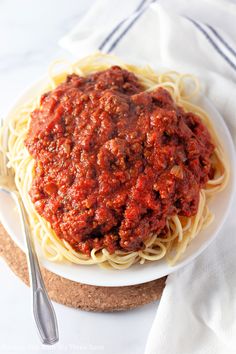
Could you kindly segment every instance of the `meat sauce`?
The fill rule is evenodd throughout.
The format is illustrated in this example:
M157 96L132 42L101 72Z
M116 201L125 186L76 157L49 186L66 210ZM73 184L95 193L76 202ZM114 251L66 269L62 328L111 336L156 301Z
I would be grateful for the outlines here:
M210 160L214 147L207 129L201 122L199 117L192 113L187 113L180 107L176 105L167 90L159 88L151 92L145 92L135 75L114 65L107 70L93 74L85 78L74 74L68 76L65 82L41 97L40 108L31 112L31 122L25 145L35 161L33 181L29 194L38 213L49 222L59 238L66 240L74 249L88 255L92 249L106 248L111 254L116 250L135 251L143 249L145 241L154 233L165 238L167 216L179 215L189 217L196 214L199 201L199 191L214 174Z

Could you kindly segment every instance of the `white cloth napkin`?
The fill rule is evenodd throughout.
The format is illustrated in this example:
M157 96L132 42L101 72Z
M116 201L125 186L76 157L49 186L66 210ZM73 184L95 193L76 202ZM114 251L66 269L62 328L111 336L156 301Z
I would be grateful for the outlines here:
M98 0L80 24L60 41L60 45L79 57L99 49L116 54L125 58L130 57L150 63L159 63L168 68L195 73L204 84L204 91L223 116L236 143L236 44L235 40L236 28L236 3L222 0L193 1L181 0L150 1L130 0ZM236 220L234 215L236 207L236 200L234 200L232 211L222 232L209 248L191 264L169 276L146 346L146 354L225 354L236 353Z

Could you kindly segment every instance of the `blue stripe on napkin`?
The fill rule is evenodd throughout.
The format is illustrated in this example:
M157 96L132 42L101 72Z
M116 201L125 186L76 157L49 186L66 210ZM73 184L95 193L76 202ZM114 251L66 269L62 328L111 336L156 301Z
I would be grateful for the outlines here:
M218 53L236 72L236 66L224 52L223 52L212 38L200 24L194 20L188 17L185 17L190 21L194 24L194 25L205 37Z
M104 40L99 47L99 50L102 50L104 47L109 41L117 31L129 17L128 17L124 19L119 23L116 26L108 35ZM141 0L141 1L137 7L134 11L130 16L134 15L134 14L142 9L144 5L147 0Z
M110 53L117 45L120 41L127 33L132 27L135 23L147 9L149 7L146 7L142 9L129 24L120 35L112 44L108 50L108 53ZM152 0L149 4L149 5L157 1L158 0Z
M212 25L207 24L206 25L219 40L233 55L234 56L236 57L236 50L233 49L226 41L216 30L216 29L211 26Z

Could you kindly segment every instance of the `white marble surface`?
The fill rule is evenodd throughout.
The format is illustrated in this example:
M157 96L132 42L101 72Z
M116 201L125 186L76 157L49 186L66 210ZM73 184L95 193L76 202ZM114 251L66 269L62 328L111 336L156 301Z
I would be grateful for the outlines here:
M40 344L32 317L30 306L30 291L8 268L0 259L0 353L5 354L22 353L26 354L37 353L79 353L92 354L96 353L109 354L143 354L148 333L157 308L157 303L148 305L140 309L124 313L112 314L103 314L89 313L64 307L54 303L59 322L60 336L60 342L53 347L44 346ZM25 88L43 74L47 69L49 63L55 58L69 56L56 45L59 38L73 26L93 4L96 0L0 0L0 80L1 84L0 99L0 116L4 116L14 100Z

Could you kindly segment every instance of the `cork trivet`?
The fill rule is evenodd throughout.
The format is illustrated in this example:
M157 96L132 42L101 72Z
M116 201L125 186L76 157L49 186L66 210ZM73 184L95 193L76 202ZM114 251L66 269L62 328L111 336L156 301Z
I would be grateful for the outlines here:
M166 277L153 281L138 285L119 287L102 287L83 284L72 281L59 276L43 268L41 268L46 287L49 295L51 299L59 303L75 308L79 308L84 310L93 311L109 312L126 310L150 303L160 298L165 285ZM26 257L24 253L14 242L0 224L0 254L15 274L20 278L28 285L29 285Z

